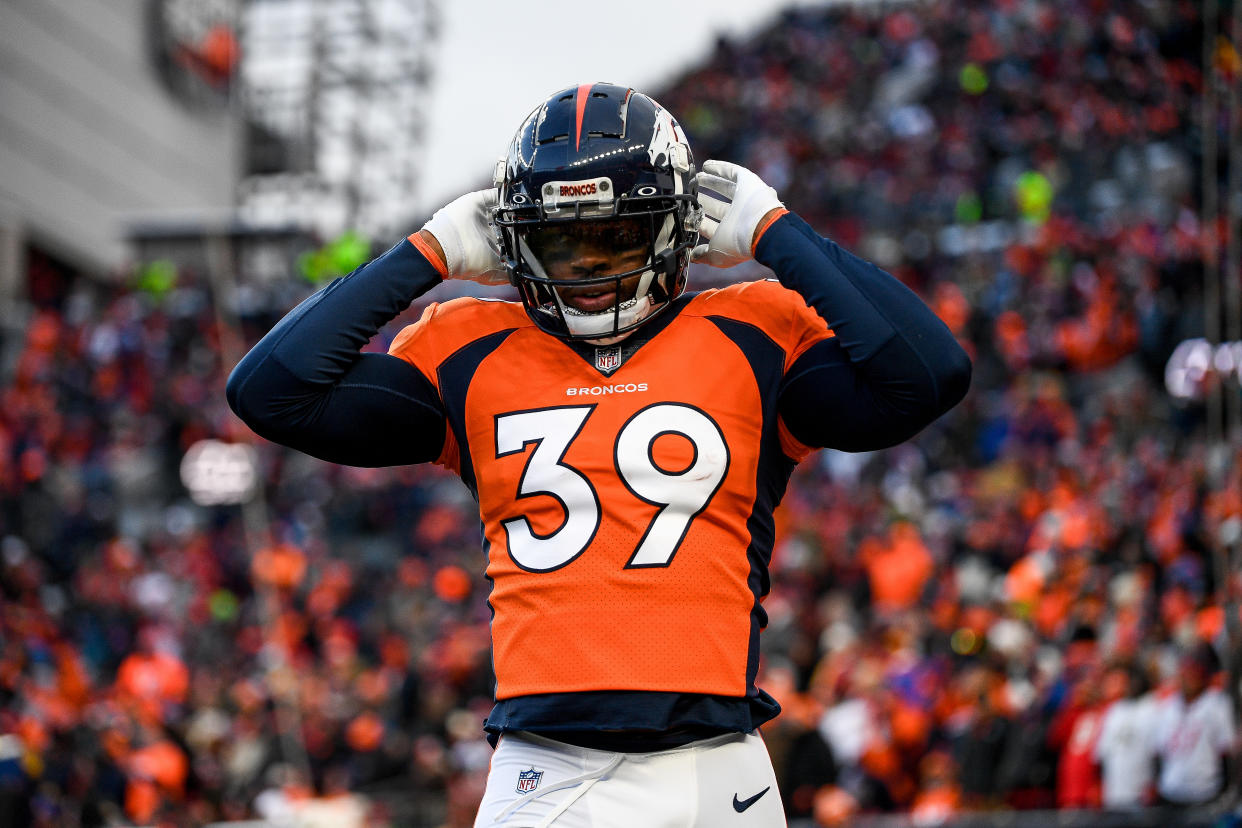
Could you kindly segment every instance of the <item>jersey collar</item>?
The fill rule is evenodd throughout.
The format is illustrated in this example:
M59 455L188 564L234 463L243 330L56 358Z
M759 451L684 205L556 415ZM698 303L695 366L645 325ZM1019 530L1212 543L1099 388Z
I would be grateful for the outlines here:
M648 342L662 332L687 305L696 294L684 293L671 303L669 307L649 322L645 323L624 340L609 346L596 346L586 342L564 340L564 344L585 361L602 376L606 378L611 376Z

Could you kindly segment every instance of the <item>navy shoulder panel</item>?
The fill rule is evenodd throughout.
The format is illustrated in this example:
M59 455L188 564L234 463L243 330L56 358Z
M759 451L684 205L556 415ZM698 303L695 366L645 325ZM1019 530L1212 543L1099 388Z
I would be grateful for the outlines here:
M476 479L470 459L465 430L465 401L472 380L480 364L504 342L517 329L507 328L473 341L459 349L442 362L437 370L437 377L446 418L456 437L460 454L460 477L477 499Z

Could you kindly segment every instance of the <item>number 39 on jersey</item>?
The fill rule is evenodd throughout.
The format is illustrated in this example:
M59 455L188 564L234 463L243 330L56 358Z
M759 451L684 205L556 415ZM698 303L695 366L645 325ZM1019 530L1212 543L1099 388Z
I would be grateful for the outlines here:
M626 565L631 568L669 566L693 519L706 507L724 479L730 454L719 426L705 413L687 404L656 403L642 409L626 422L616 437L614 452L616 475L634 497L658 508ZM597 490L583 473L564 462L565 454L596 407L595 405L549 408L496 415L497 458L521 451L533 444L516 493L517 501L541 494L553 497L565 512L565 522L550 534L538 535L525 516L503 521L510 557L522 568L533 573L553 570L568 564L586 550L600 527L601 503ZM691 446L691 463L679 469L662 467L654 454L658 438L681 436Z

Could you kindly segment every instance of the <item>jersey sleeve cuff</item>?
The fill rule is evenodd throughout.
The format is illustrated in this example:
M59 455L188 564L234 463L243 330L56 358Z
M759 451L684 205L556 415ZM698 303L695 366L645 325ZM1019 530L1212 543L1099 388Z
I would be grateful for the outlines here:
M790 212L787 208L782 207L772 212L770 216L763 220L757 229L752 243L751 250L752 258L754 258L757 248L764 235L771 226L779 219Z
M415 231L406 238L428 261L437 271L443 279L448 279L448 271L446 262L420 237L420 231Z

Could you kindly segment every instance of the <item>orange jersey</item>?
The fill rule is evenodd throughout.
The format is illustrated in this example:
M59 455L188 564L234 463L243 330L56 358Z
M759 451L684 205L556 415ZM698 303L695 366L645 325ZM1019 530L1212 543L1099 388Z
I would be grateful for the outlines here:
M789 435L776 414L777 395L786 371L811 345L832 336L825 323L797 294L769 281L742 284L682 298L666 314L643 327L647 338L630 354L616 347L572 346L537 329L519 303L464 298L429 307L419 321L401 331L389 352L417 367L436 386L449 423L439 462L457 472L477 496L487 546L497 698L595 691L655 691L737 697L754 693L759 628L767 621L759 602L767 590L775 508L794 464L812 451Z

